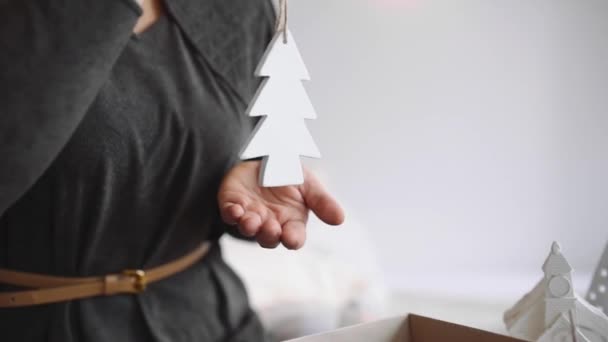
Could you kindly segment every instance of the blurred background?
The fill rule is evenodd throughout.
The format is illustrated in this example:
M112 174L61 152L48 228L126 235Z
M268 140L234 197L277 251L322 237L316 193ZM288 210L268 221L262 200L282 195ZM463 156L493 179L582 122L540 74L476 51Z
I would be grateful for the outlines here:
M284 303L308 303L310 316L320 317L322 311L333 318L325 327L308 320L301 332L309 332L405 312L416 312L497 331L502 329L502 312L532 288L542 276L541 267L553 241L558 240L575 271L575 287L583 296L608 238L608 1L598 0L571 1L557 0L289 0L289 25L313 79L305 84L320 117L308 125L325 158L305 163L316 170L347 209L347 223L341 228L329 228L313 220L309 232L309 244L302 252L265 251L228 240L227 256L246 279L252 298L270 324L288 316L298 306ZM255 268L273 266L277 271L262 276ZM282 284L277 284L277 274L287 274Z

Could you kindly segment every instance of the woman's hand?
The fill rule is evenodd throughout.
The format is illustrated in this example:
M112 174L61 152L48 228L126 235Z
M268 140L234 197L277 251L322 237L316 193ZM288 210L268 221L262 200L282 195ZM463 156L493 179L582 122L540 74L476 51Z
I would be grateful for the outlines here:
M344 220L344 213L340 206L323 187L317 178L305 168L304 173L304 184L296 186L265 188L258 185L258 177L261 161L247 161L236 165L224 178L218 194L218 201L223 220L228 224L237 225L241 233L248 237L254 237L263 248L275 248L281 243L288 249L298 249L303 246L306 238L306 225L310 209L322 220L329 225L340 225Z

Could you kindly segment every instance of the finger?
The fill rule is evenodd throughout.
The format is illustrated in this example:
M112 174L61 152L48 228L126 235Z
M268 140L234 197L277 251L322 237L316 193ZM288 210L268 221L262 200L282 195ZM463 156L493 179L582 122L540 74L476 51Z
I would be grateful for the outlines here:
M284 246L289 249L295 250L299 249L303 247L306 240L306 224L301 221L289 221L283 225L281 237L281 241Z
M238 226L239 226L239 230L243 235L248 237L252 237L256 235L260 229L262 224L262 221L260 217L257 213L248 211L243 215L239 221Z
M303 193L304 199L307 205L315 214L319 219L328 224L333 225L339 225L343 223L345 218L343 210L336 200L329 194L315 176L310 173L307 173L307 178L303 186Z
M234 203L225 203L220 211L222 219L226 224L233 225L237 224L241 218L245 213L245 211L242 205Z
M243 221L241 231L245 236L252 237L256 235L260 229L262 225L266 220L268 215L268 209L264 206L259 203L253 203L245 207L245 212L243 215Z
M264 223L270 216L270 212L267 207L263 204L259 202L254 202L245 207L246 212L252 212L257 214L261 218L261 222Z
M263 224L256 237L256 239L260 245L265 248L276 248L280 244L282 235L281 226L277 220L273 218L269 219Z

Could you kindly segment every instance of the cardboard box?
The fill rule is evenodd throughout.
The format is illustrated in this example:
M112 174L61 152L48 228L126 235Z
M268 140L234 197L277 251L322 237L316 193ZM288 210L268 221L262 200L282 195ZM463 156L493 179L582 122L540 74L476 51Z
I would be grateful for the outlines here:
M345 328L322 334L295 339L289 342L461 342L522 342L524 341L509 337L433 319L412 314L404 316Z

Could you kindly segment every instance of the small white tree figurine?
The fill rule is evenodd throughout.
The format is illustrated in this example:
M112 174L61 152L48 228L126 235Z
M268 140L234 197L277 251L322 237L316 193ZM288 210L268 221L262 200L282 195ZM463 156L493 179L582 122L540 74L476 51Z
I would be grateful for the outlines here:
M320 153L313 139L306 126L305 119L316 119L316 114L301 81L310 79L309 75L292 35L283 22L283 29L277 29L277 33L267 49L256 71L256 75L260 77L266 77L256 94L247 111L247 115L255 117L262 116L241 154L242 159L264 157L260 173L260 184L265 187L271 187L302 184L304 180L300 156L320 158ZM286 15L282 10L283 21Z

